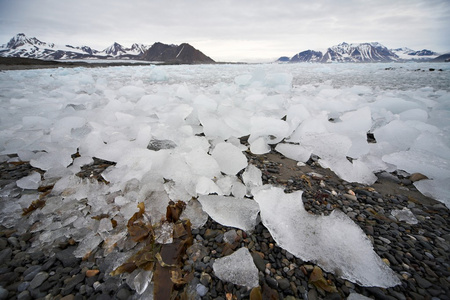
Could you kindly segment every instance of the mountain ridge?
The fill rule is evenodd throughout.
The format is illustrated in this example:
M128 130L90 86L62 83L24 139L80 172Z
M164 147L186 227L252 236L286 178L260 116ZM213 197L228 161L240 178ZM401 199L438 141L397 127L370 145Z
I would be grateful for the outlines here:
M100 51L87 46L76 46L66 45L62 46L51 43L44 42L34 37L28 37L23 33L19 33L10 39L9 43L1 45L0 50L0 56L5 57L14 57L29 58L49 60L97 59L142 60L151 61L177 63L214 63L215 61L201 52L201 51L186 43L179 45L167 45L159 42L149 45L135 43L128 48L116 42L104 49ZM152 55L161 45L165 45L165 49L182 47L184 50L180 49L178 52L172 51L165 52L164 56Z
M389 49L380 43L379 42L357 43L349 43L343 42L339 44L328 48L325 53L309 49L296 54L289 59L285 56L280 57L276 62L287 62L291 63L300 62L317 62L321 63L342 62L369 63L376 62L396 62L412 60L419 60L421 61L430 60L438 56L438 53L425 49L417 51L410 49L406 47L394 49Z

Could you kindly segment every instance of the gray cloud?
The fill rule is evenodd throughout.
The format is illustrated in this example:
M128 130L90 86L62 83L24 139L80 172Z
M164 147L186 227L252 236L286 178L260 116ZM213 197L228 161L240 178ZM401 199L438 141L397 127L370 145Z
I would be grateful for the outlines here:
M436 51L450 51L450 41L446 36L446 31L450 24L450 5L448 0L386 0L300 1L290 0L278 1L256 0L241 1L235 0L213 1L191 0L117 1L83 0L77 1L41 0L0 0L0 42L5 43L16 33L23 32L30 36L35 36L44 41L77 45L87 44L99 49L105 48L116 41L127 46L134 42L151 44L157 41L168 43L176 43L189 42L216 60L226 60L273 59L283 55L291 56L300 51L308 49L322 49L344 41L351 42L379 41L389 47L431 48Z

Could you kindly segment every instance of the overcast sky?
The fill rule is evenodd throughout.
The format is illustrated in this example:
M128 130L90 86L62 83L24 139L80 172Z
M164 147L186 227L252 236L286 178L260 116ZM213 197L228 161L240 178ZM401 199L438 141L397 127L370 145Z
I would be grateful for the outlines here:
M450 52L450 0L279 0L225 0L221 1L205 0L79 0L75 1L53 0L0 0L0 44L7 43L11 37L20 32L43 41L76 46L88 45L100 51L116 42L128 47L133 43L153 44L158 41L169 44L189 43L216 61L270 61L282 56L292 56L301 51L309 49L322 50L342 42L354 43L378 41L389 48L408 47L418 51L425 48L440 52Z

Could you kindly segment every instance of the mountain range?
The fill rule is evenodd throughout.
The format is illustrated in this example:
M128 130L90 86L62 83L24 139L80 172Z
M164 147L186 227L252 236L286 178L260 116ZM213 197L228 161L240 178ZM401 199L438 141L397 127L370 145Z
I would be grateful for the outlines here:
M9 40L10 41L0 47L0 56L5 57L12 57L31 58L49 60L99 59L128 59L172 63L215 63L212 59L190 45L186 43L179 45L169 45L157 42L152 45L134 43L129 49L116 42L105 49L100 51L87 46L83 46L77 47L69 45L57 45L53 43L43 42L34 37L30 38L23 33L19 33Z
M310 50L303 51L290 58L285 56L281 57L276 61L281 62L289 62L293 63L298 62L319 62L323 63L336 62L358 62L362 63L371 62L397 62L413 60L418 60L422 61L435 59L439 54L430 50L425 49L417 51L407 48L389 49L383 45L377 42L367 43L362 43L350 44L343 42L344 43L330 47L324 54L320 51Z

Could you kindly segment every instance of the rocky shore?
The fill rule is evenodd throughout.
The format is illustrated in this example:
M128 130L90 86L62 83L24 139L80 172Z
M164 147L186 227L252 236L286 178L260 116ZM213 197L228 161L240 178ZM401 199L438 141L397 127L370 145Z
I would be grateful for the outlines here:
M203 227L192 230L193 243L183 256L183 270L192 271L193 275L185 285L185 296L194 299L348 299L426 299L450 299L450 237L449 210L441 203L420 194L413 185L409 175L403 172L378 174L379 180L371 187L342 181L331 171L318 167L313 158L303 167L275 152L257 156L246 152L248 161L262 171L264 183L283 187L286 193L302 190L304 207L312 214L328 214L335 209L343 211L360 227L372 242L375 252L401 277L401 284L392 288L363 287L325 272L316 279L321 270L313 263L303 261L277 246L268 230L260 222L252 233L217 224L210 217ZM3 223L0 228L0 299L147 299L145 294L139 295L131 288L122 275L110 276L111 259L94 252L83 260L75 257L73 253L78 245L70 238L55 245L51 251L44 252L32 246L34 240L39 239L39 232L18 233L14 228L6 228ZM248 248L259 273L259 288L252 289L220 280L213 271L213 264L216 259L223 257L242 247ZM27 163L10 163L3 157L0 167L0 189L14 184L17 180L30 174L34 169ZM100 172L108 167L108 163L97 160L83 169L82 176L100 179ZM16 187L8 196L1 193L1 211L11 201L29 192ZM417 224L408 219L393 216L392 211L408 208L417 220ZM16 218L27 218L18 214Z

